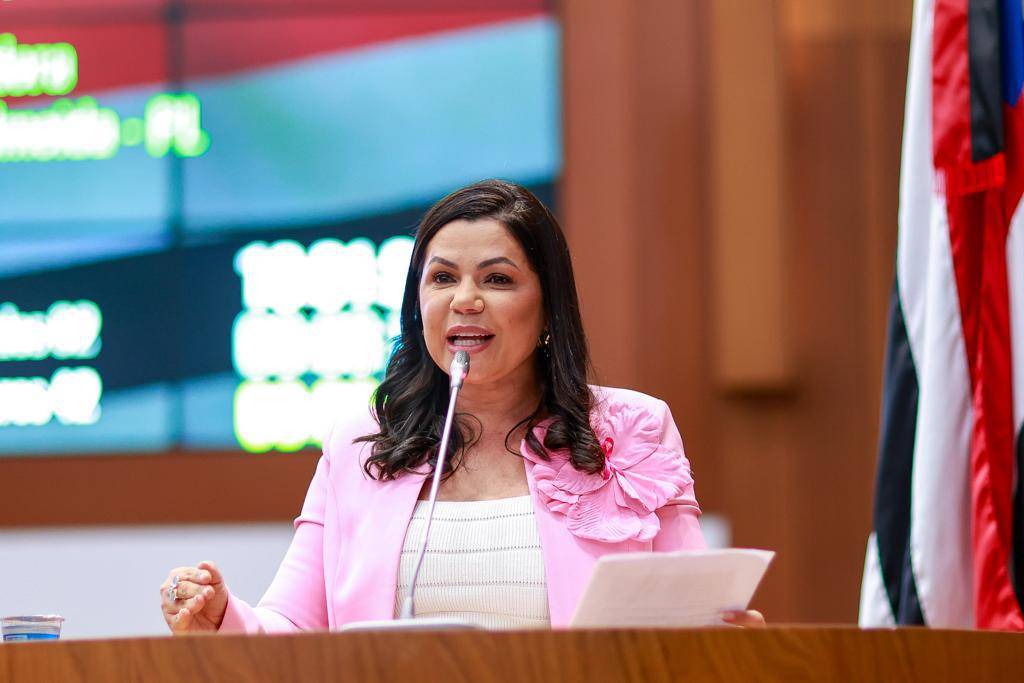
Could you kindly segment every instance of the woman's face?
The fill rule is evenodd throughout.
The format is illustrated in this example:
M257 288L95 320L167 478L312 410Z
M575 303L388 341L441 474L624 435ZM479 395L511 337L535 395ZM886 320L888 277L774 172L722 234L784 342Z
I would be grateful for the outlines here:
M536 352L538 339L545 324L540 280L530 266L523 249L502 224L490 218L476 221L456 220L441 228L428 243L419 288L420 311L427 350L434 362L447 372L457 350L466 350L470 356L470 371L465 384L485 384L533 372L532 355Z

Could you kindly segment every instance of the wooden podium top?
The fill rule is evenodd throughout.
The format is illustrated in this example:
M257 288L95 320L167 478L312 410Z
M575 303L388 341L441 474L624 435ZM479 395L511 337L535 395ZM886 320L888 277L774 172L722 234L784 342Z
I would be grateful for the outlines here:
M830 627L775 627L762 630L732 629L478 632L473 631L316 633L281 636L204 636L39 643L7 643L0 645L0 680L41 682L46 681L219 681L516 681L752 681L844 680L859 681L1024 681L1024 634L914 629L876 630Z

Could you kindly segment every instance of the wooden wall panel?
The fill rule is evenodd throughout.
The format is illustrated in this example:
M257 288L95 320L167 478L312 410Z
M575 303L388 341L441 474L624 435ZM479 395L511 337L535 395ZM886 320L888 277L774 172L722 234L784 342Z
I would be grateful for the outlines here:
M775 548L780 554L756 601L775 621L855 621L864 548L870 526L886 310L896 234L899 151L911 4L871 0L858 7L832 0L791 0L719 7L727 21L716 21L705 2L674 3L566 0L566 173L562 189L564 222L574 250L587 321L601 378L664 397L672 407L694 463L701 506L729 518L735 544ZM721 344L714 325L717 307L737 294L721 291L763 265L744 257L728 259L729 249L750 247L719 235L722 213L755 221L760 208L773 224L750 226L777 239L764 253L778 265L780 312L777 319L789 338L788 379L782 392L735 394L713 365ZM748 168L715 156L738 154L718 136L759 117L776 117L777 139L750 138L751 150L778 150L774 167L753 157ZM601 101L629 91L635 99L610 103L630 125L628 145L616 136L616 155L605 165L594 153L608 133L592 138L588 113ZM769 43L778 73L774 93L753 82L722 83L712 51L731 52L738 63L753 63ZM626 18L618 29L630 37L609 39L607 23L601 32L573 31L581 15L607 13L610 6ZM602 338L613 319L627 327L607 336L619 348L631 347L622 337L635 336L642 360L621 364ZM629 251L596 255L596 246L617 230L632 239ZM757 359L762 340L750 333L737 352ZM611 258L641 282L607 278ZM604 214L608 191L633 209ZM758 176L751 169L771 174L756 191L747 189ZM776 34L754 46L750 37L768 29ZM613 182L605 169L612 162L621 170ZM754 126L760 136L772 135L772 126ZM614 62L611 82L602 72ZM762 191L773 183L780 195ZM774 27L764 18L779 13Z
M846 2L839 0L779 0L773 3L780 7L783 30L786 35L803 41L832 40L842 36L875 37L883 36L907 41L913 6L913 0L860 0L856 2Z
M892 279L898 197L899 148L905 68L893 69L892 64L907 64L907 39L869 35L822 40L789 39L785 49L790 190L794 319L803 371L793 417L798 491L807 496L806 510L795 518L800 590L794 613L819 620L854 620L856 613L865 543L869 532L878 425L886 310Z
M563 20L565 169L560 195L560 215L572 249L579 291L599 384L639 388L669 402L694 462L698 490L704 500L715 500L716 459L699 455L712 453L712 403L704 391L713 373L706 360L710 351L707 252L707 131L705 3L695 0L650 2L567 0L560 5ZM606 107L611 107L626 129L610 131ZM623 240L609 240L609 233L622 235Z
M798 491L806 498L803 513L791 519L801 543L797 547L801 581L808 590L799 596L807 602L822 594L842 595L848 615L855 604L871 503L870 475L874 461L875 430L868 374L878 374L881 367L867 368L863 330L867 317L866 299L864 178L861 170L862 135L856 89L835 87L835 83L857 83L856 54L830 43L819 47L801 46L788 51L789 73L795 74L789 90L788 129L792 191L790 195L793 270L790 278L802 368L800 388L793 407L800 419L793 424Z
M0 527L200 523L281 520L297 517L320 453L310 450L286 455L197 452L170 454L127 454L115 456L65 456L0 459Z

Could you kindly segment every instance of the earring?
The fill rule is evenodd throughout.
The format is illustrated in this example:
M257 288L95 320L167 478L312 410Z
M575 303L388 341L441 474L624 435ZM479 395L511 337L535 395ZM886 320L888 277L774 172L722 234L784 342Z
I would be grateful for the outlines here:
M543 349L545 353L546 353L550 344L551 338L551 334L546 330L541 333L538 342L537 347Z

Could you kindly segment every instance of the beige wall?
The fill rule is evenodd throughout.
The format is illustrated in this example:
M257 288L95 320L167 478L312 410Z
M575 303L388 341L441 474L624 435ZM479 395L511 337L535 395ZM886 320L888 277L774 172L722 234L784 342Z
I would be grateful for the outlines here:
M911 11L910 0L852 4L836 0L664 0L565 0L561 5L564 23L566 169L561 191L562 216L572 245L585 315L601 382L645 390L669 401L686 441L704 508L730 518L736 544L774 548L780 554L756 602L776 621L855 621L865 541L869 532L886 312L895 245L899 151Z

